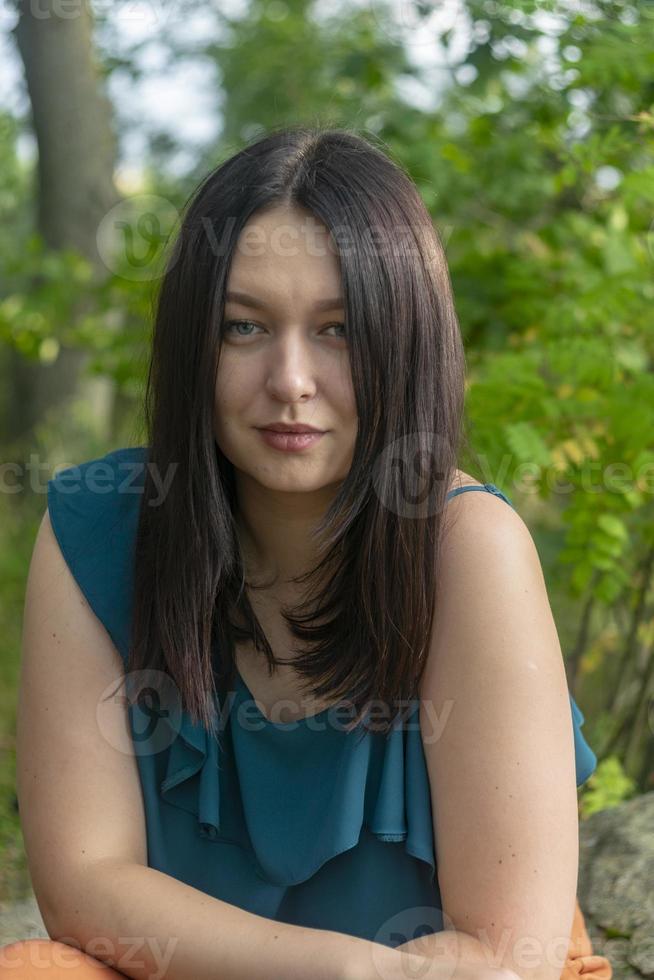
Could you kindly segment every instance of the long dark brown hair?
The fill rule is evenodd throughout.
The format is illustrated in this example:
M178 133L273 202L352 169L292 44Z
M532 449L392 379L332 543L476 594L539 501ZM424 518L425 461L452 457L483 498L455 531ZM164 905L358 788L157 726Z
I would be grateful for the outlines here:
M280 205L296 205L314 214L330 230L337 245L345 227L347 248L339 247L351 371L358 416L358 430L351 468L317 530L319 565L297 580L313 585L305 604L283 612L293 635L306 644L293 662L302 686L321 700L348 702L354 723L368 729L366 711L375 702L374 731L387 733L417 694L428 651L435 601L445 499L467 433L464 414L465 360L443 245L417 188L403 168L370 139L347 129L297 126L273 130L226 160L206 177L187 202L156 300L151 354L145 395L148 459L137 534L130 670L149 668L165 672L176 684L184 711L216 736L216 693L228 691L235 679L234 641L248 637L265 656L272 674L276 660L251 606L235 522L237 505L233 467L217 446L212 420L228 270L240 231L255 213ZM168 492L157 507L148 503L159 494L149 476L149 466L164 474L170 464L178 464Z

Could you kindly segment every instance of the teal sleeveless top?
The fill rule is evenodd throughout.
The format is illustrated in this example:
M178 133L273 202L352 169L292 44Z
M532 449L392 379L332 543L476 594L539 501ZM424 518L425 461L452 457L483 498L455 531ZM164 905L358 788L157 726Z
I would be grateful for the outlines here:
M180 711L175 719L159 718L154 732L147 703L130 704L128 710L146 817L148 865L216 898L274 920L349 934L394 947L420 935L443 929L428 775L420 731L418 698L389 735L349 732L338 721L338 705L292 723L274 723L261 713L239 674L228 710L220 714L219 740ZM148 447L122 448L59 472L47 485L50 521L63 555L79 587L127 664L135 539ZM569 694L573 726L577 787L596 769L597 759L580 730L585 718ZM492 493L514 506L494 484L455 488L447 497L475 489Z

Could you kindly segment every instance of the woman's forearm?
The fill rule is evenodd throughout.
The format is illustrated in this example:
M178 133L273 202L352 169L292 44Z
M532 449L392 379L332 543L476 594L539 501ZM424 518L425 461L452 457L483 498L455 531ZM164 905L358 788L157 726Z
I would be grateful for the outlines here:
M217 899L152 868L134 864L100 862L79 873L66 908L50 916L47 923L50 937L80 948L135 980L308 980L348 980L350 962L369 945L365 940L332 931L301 927L268 919Z
M400 951L422 955L431 959L446 960L459 960L474 964L478 963L487 966L502 967L501 963L497 962L491 949L473 936L461 931L445 930L415 938L395 948Z
M507 976L512 975L518 980L559 980L564 964L552 958L552 962L544 960L534 962L535 955L532 948L531 956L527 966L515 961L505 949L495 950L474 936L461 930L444 930L414 939L395 947L397 951L409 954L418 954L437 963L454 962L465 965L477 965L494 970L503 971Z

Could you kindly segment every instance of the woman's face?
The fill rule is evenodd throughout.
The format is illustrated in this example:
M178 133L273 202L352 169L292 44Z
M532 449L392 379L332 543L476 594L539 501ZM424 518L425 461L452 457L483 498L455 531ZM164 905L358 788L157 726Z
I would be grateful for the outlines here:
M339 260L327 228L311 213L292 207L279 207L264 214L253 215L238 239L228 278L214 406L214 432L218 446L235 467L238 477L246 476L269 489L286 492L317 491L344 481L351 465L357 430L357 416L350 369L348 341L344 334L344 312ZM274 423L298 423L311 425L325 434L298 451L285 451L268 443L259 429Z

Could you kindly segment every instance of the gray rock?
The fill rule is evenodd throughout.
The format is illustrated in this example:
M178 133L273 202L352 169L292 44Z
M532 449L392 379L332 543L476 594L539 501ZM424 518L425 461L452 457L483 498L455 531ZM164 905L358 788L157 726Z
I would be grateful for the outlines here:
M35 938L49 938L35 897L33 893L26 898L14 903L0 903L0 945L6 945L19 940Z
M654 977L654 792L650 792L594 814L580 823L580 867L577 893L594 951L608 958L613 968L613 980L641 980Z

